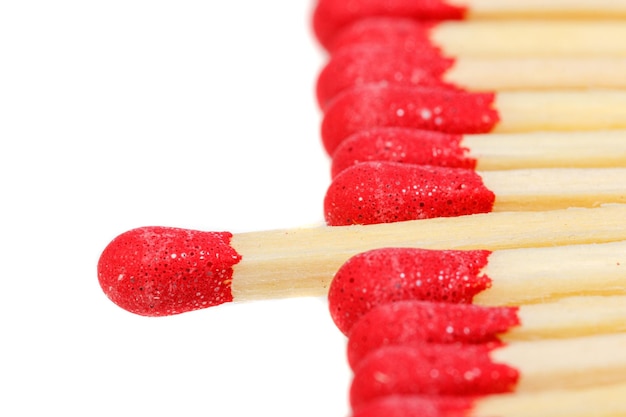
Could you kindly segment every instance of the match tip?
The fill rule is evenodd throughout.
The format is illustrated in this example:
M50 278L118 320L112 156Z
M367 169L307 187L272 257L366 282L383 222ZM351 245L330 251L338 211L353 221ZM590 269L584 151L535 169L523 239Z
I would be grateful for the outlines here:
M463 135L416 129L395 127L379 127L360 131L350 136L339 145L332 156L331 177L335 178L341 172L359 163L376 161L470 169L475 169L478 161L469 155L470 149L462 145Z
M381 416L394 417L407 417L411 416L432 417L469 416L475 400L474 397L426 395L403 395L395 394L376 399L356 408L351 417L377 417Z
M146 316L166 316L209 307L232 301L231 285L232 279L232 266L242 258L230 245L231 232L205 232L169 227L144 227L131 230L116 237L104 250L98 262L98 280L105 294L117 305L133 313Z
M455 59L446 57L433 48L423 48L419 52L392 45L364 44L358 45L344 47L332 55L319 74L316 85L316 94L319 106L322 110L330 103L335 96L348 89L370 84L381 84L411 87L422 87L445 88L460 90L462 89L451 83L444 81L443 76L448 69L453 66Z
M382 347L369 354L358 366L355 370L350 392L350 401L354 409L371 401L394 394L413 395L477 396L511 392L516 388L521 372L515 367L493 360L491 352L504 346L500 344L477 344L473 345L453 344L435 344L425 343L418 346L409 346L403 345Z
M482 250L436 250L409 248L381 248L360 253L347 260L339 269L335 275L329 289L328 298L331 317L339 330L349 336L355 323L370 310L379 305L407 300L418 300L453 303L471 303L475 295L491 286L491 279L482 273L482 269L488 262L490 251Z
M347 89L336 95L326 106L321 125L321 132L322 143L327 153L331 156L341 142L358 131L378 127L401 127L462 134L490 133L500 120L500 115L495 103L496 94L492 92L469 92L449 88L376 84L368 84Z
M501 306L482 306L463 303L454 303L409 300L379 304L361 317L351 329L347 347L348 362L353 370L366 355L381 347L393 345L417 345L425 343L447 344L452 343L473 344L500 343L500 336L521 323L518 313L519 307Z
M324 201L324 211L327 224L333 226L360 224L390 223L402 221L443 217L450 217L491 212L495 201L495 194L485 186L480 175L473 170L467 169L428 166L390 162L373 161L356 164L344 170L334 178L327 190Z
M382 19L393 21L410 21L414 22L452 20L459 20L464 18L467 12L466 7L450 5L441 0L410 2L403 0L388 0L383 3L372 1L347 2L343 0L322 0L317 3L313 13L313 29L317 39L327 50L333 50L335 38L343 32L346 28L364 21Z

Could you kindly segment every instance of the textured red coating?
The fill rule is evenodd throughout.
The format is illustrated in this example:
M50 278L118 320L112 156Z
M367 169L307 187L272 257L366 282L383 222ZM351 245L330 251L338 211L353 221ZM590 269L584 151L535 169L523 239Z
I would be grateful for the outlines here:
M447 396L405 395L392 395L379 398L353 410L352 417L462 417L469 416L474 405L475 397Z
M386 128L376 128L360 131L350 136L338 146L332 156L331 173L333 178L346 169L358 163L374 161L381 161L471 169L475 169L478 161L469 155L470 149L462 145L463 135L407 128L388 127Z
M491 132L500 119L499 113L494 107L495 93L466 92L447 89L395 86L388 86L376 84L369 85L348 89L338 95L326 107L321 126L322 142L328 154L332 155L339 144L349 136L359 131L376 127L405 127L461 134L484 133Z
M136 314L148 316L166 316L209 307L232 301L231 285L234 265L242 258L230 245L231 232L204 232L184 229L164 227L145 227L131 230L116 237L103 251L98 264L98 279L103 290L112 301L121 307Z
M444 52L440 45L436 44L431 38L432 31L437 28L438 22L432 22L418 21L411 19L380 17L362 19L353 23L336 34L328 48L332 55L345 48L358 47L378 47L399 48L405 51L429 57L437 55L443 56Z
M490 251L482 250L433 250L409 248L383 248L360 253L350 258L339 268L330 285L328 296L330 315L340 331L349 337L352 328L359 319L376 306L406 300L420 300L453 303L471 303L475 295L491 287L492 280L480 271L488 264Z
M499 336L521 323L518 314L519 307L488 307L469 304L459 304L410 300L394 302L376 306L358 320L351 329L347 349L348 362L353 369L369 353L381 347L391 345L419 345L423 343L462 343L466 344L495 343L500 341Z
M384 16L398 18L412 18L418 20L426 20L463 19L467 11L465 7L448 5L444 0L416 0L412 1L400 0L387 0L383 2L379 0L319 0L313 14L313 28L318 41L327 48L332 42L333 37L343 28L355 22L368 18L379 16Z
M411 395L415 394L469 396L511 392L515 389L520 376L520 371L508 365L494 362L490 356L492 350L500 348L501 344L481 344L475 345L453 344L429 344L425 343L419 346L389 346L378 349L367 356L355 370L350 391L350 402L355 408L375 399L391 395Z
M459 90L463 87L443 81L444 74L453 66L455 59L447 58L438 53L417 53L397 46L371 45L342 48L334 53L321 71L317 80L316 91L319 106L323 109L336 95L347 89L368 84L381 84L414 87L418 86L446 88Z
M364 162L348 168L335 177L328 188L324 201L325 218L328 225L335 226L343 225L389 223L401 221L442 217L450 217L491 212L495 201L495 194L484 185L480 176L473 170L387 162Z

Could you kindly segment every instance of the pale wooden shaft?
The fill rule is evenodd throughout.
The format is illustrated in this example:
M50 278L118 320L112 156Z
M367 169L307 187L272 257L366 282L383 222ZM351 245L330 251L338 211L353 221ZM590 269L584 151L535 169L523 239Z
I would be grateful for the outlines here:
M531 391L538 391L548 389L571 389L616 383L626 383L626 332L617 334L588 336L584 337L553 340L543 340L511 343L491 352L491 358L494 362L508 365L520 371L520 378L516 387L516 392Z
M604 203L626 203L626 168L539 168L537 169L526 169L478 172L482 179L485 186L496 195L493 211L547 210L571 207L594 207Z
M626 384L613 384L575 390L558 389L535 392L516 393L486 396L476 402L468 417L486 417L495 416L518 417L537 417L541 416L560 417L620 417L626 415Z
M443 76L443 81L474 91L485 90L555 89L580 88L626 88L626 58L525 58L487 59L465 58L461 57L456 60L453 65Z
M518 313L521 322L520 326L513 327L500 337L505 341L526 340L545 338L563 338L605 333L626 332L626 295L621 296L588 296L568 297L550 302L542 302L538 304L520 306ZM626 285L626 273L623 279Z
M230 243L236 251L242 255L242 260L234 266L232 290L235 301L281 297L308 296L324 296L336 270L350 257L360 252L383 247L417 247L437 249L496 249L549 246L626 240L626 205L608 205L591 209L573 209L542 212L508 212L481 214L451 218L440 218L363 226L359 225L243 233L234 235Z
M626 240L601 244L597 243L536 248L525 248L494 251L489 257L489 261L482 272L492 279L492 287L475 296L474 303L484 305L514 305L547 301L570 296L626 294ZM565 220L572 228L576 228L575 223Z
M608 131L560 132L528 132L524 133L464 135L460 145L468 149L467 156L477 160L476 170L501 170L525 168L564 167L626 167L626 130L612 130Z
M493 132L522 132L548 130L565 131L585 131L603 129L617 129L626 128L626 90L590 90L586 91L565 90L561 91L544 91L540 93L529 91L513 91L500 92L496 94L494 108L499 112L500 120L496 125Z
M434 45L439 47L444 54L449 56L486 57L597 57L626 57L626 26L623 20L597 21L510 20L482 20L448 21L437 24L431 31L430 38Z
M444 0L447 4L469 8L467 18L500 18L523 17L556 18L613 18L626 17L626 1L620 0L520 0Z

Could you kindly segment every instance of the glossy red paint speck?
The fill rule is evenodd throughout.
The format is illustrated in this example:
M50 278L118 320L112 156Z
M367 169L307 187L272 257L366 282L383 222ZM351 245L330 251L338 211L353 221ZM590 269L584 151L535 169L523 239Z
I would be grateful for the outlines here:
M350 390L350 404L355 408L379 398L392 395L431 395L476 396L513 392L520 378L520 371L511 366L493 361L490 354L494 349L500 348L503 344L480 344L476 345L458 344L424 344L417 346L388 346L376 350L363 359L355 370Z
M332 155L341 142L356 132L377 127L405 127L459 134L490 133L500 120L499 112L494 107L495 93L466 92L447 89L395 86L387 86L383 84L370 84L349 89L336 96L326 107L321 126L321 135L323 144L328 154Z
M332 226L362 224L388 223L411 220L457 216L491 212L495 201L495 194L484 185L481 178L474 170L385 162L367 162L351 166L335 177L327 190L324 201L324 210L326 223Z
M350 136L339 145L332 156L331 174L333 178L346 169L358 163L380 161L470 169L476 169L477 160L469 155L470 149L462 145L463 135L407 128L387 127L389 128L376 128L360 131Z
M353 369L369 353L384 346L399 345L419 345L423 343L463 343L467 344L496 343L500 341L499 336L505 333L512 328L521 325L517 307L490 307L473 305L411 300L387 303L377 306L361 317L351 329L347 349L348 362Z
M470 411L474 405L475 397L467 396L463 397L459 396L437 396L415 395L390 395L373 400L353 410L351 417L464 417L470 415Z
M323 110L330 101L341 92L350 88L370 84L381 84L414 87L418 86L447 88L461 90L462 88L453 84L445 82L443 78L445 74L454 64L455 59L443 57L438 51L427 51L419 53L400 47L373 44L375 45L360 45L344 48L333 54L320 73L317 82L316 89L318 104Z
M333 38L352 23L377 17L408 18L422 21L429 20L459 20L464 18L468 8L449 5L443 0L420 0L416 1L396 0L387 0L383 2L376 0L319 0L313 12L313 30L320 44L328 49L332 49Z
M147 316L166 316L209 307L232 301L231 284L233 276L233 267L242 257L230 246L231 232L204 232L184 229L164 227L144 227L131 230L118 236L103 250L98 265L98 278L103 291L114 303L131 312Z
M487 265L490 251L482 250L432 250L409 248L383 248L360 253L350 258L339 268L330 285L328 296L329 308L332 319L340 331L349 337L352 328L359 319L376 306L404 300L420 300L453 303L471 303L474 297L491 286L492 280L481 271Z

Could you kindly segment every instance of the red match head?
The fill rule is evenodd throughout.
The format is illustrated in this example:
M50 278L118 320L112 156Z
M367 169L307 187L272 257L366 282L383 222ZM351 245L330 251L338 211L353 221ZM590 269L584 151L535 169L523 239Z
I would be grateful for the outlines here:
M420 1L390 0L383 2L376 0L360 0L356 1L334 0L320 0L315 8L313 16L313 28L319 42L329 50L333 50L334 38L353 24L380 18L391 20L405 20L414 19L418 21L462 19L466 12L466 8L458 6L452 6L441 0Z
M359 20L346 26L336 33L326 47L332 55L345 48L360 47L388 47L399 48L417 55L430 56L434 54L443 55L442 49L430 40L431 32L436 23L400 17L379 16Z
M381 161L471 169L476 168L477 160L468 156L469 149L462 146L462 135L407 128L388 127L386 128L376 128L360 131L350 136L339 145L333 154L331 172L333 178L346 169L358 163L376 161Z
M453 59L446 58L435 52L431 53L418 53L393 46L375 45L358 45L341 49L332 55L320 73L317 82L316 89L318 104L323 109L338 94L347 89L368 84L381 84L414 87L419 86L457 89L457 87L444 81L442 76L454 63Z
M444 217L450 217L491 212L495 201L495 194L484 185L482 179L474 170L428 166L390 162L364 162L346 169L334 178L327 191L324 201L325 218L328 225L337 226L342 225L388 223L410 220Z
M379 398L369 402L355 409L351 417L452 417L471 416L470 412L473 407L473 398L469 397L455 396L446 396L406 395L391 395Z
M360 253L347 260L336 273L329 289L328 299L331 316L340 331L349 336L353 326L365 314L378 305L407 300L421 300L454 303L471 303L475 295L491 286L491 279L480 272L487 263L491 251L481 250L431 250L407 248L383 248Z
M351 405L356 408L378 398L393 395L431 395L476 396L510 392L514 390L520 378L520 371L506 364L493 362L490 355L491 351L503 345L480 344L476 345L450 344L424 344L417 346L390 346L381 348L368 355L355 370L350 392Z
M495 93L467 92L445 88L410 87L379 84L369 84L346 90L336 96L326 107L321 126L321 135L323 144L328 154L332 155L341 142L356 132L377 127L404 127L453 133L466 134L491 132L500 119L499 112L494 107Z
M347 349L348 361L353 369L369 353L384 346L397 345L419 345L423 343L462 343L466 344L497 343L501 334L520 324L517 307L491 307L463 304L411 300L394 302L378 305L361 317L351 329Z
M241 258L229 244L232 235L228 232L206 232L164 227L145 227L131 230L115 238L103 251L98 264L98 278L103 291L114 303L131 312L147 316L166 316L209 307L232 301L231 285L232 275L232 268Z

